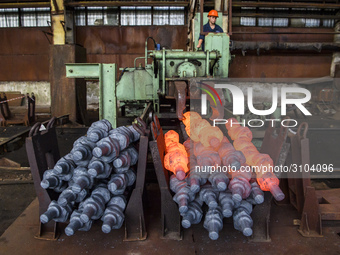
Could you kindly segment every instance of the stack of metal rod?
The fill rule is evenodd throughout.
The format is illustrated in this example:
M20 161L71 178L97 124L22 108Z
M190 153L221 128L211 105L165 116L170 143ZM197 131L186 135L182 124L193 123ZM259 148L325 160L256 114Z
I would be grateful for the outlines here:
M135 183L136 175L132 167L137 163L138 157L138 151L134 148L133 143L139 140L140 134L131 126L124 126L113 129L110 122L104 119L93 123L89 129L86 136L82 136L74 142L72 151L60 159L55 165L53 169L49 169L45 171L40 185L45 189L52 189L60 194L58 200L51 202L46 212L40 216L40 222L46 223L52 220L59 222L70 222L65 229L66 236L73 235L77 230L82 231L88 231L91 227L94 220L102 220L102 231L107 234L113 229L119 229L122 225L124 221L124 212L126 205L126 200L127 188Z

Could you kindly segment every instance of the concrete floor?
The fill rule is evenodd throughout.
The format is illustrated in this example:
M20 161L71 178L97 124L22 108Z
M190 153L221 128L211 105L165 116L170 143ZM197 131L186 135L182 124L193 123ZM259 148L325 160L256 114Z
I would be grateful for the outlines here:
M340 223L334 222L324 222L323 230L324 238L304 238L297 231L298 227L293 225L293 220L298 218L297 212L289 205L279 206L273 204L272 208L270 228L271 242L263 243L257 243L251 242L238 231L233 228L231 219L225 219L223 229L220 233L220 237L217 241L213 241L208 238L208 233L201 223L183 231L183 240L179 241L161 239L160 204L160 194L155 185L150 185L147 189L149 203L146 207L146 219L148 236L147 240L138 242L124 242L124 228L113 231L109 234L101 233L101 221L96 221L89 232L77 232L74 236L68 237L62 232L67 224L59 224L61 235L57 241L48 241L35 239L34 235L38 233L38 202L36 198L28 207L4 233L0 238L0 254L81 254L174 254L178 255L183 254L319 254L340 255Z
M35 190L33 184L19 184L15 185L0 185L0 235L2 235L5 231L13 222L27 207L36 197Z
M36 193L33 184L20 184L2 185L1 180L7 179L13 180L22 175L26 180L31 171L0 170L0 232L0 236L27 207L33 200L36 196ZM57 133L60 155L65 155L71 150L73 143L77 138L86 133L87 128L57 128ZM10 151L0 157L4 157L21 164L22 167L28 167L29 165L25 146L20 146L20 144L14 143L9 146ZM15 126L11 127L0 127L0 134L1 138L5 139L27 129L27 127L19 126Z

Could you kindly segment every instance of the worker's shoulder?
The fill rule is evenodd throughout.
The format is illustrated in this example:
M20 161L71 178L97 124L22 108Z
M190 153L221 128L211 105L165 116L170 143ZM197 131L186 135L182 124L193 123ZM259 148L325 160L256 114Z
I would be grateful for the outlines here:
M223 32L223 30L219 25L215 24L215 31L218 32Z
M204 30L211 30L211 28L209 24L210 23L206 23L203 27L203 31ZM209 31L205 31L207 32Z

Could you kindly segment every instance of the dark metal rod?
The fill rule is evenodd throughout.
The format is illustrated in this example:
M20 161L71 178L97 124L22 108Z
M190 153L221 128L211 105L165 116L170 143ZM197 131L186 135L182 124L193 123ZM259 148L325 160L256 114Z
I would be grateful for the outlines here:
M326 132L331 131L340 131L340 128L308 128L308 131L328 131ZM289 128L295 131L298 129L296 128Z
M189 5L189 1L137 1L139 2L133 1L75 1L73 2L66 2L65 5L68 6L183 6L185 7Z
M233 41L233 45L231 49L231 50L235 50L239 49L244 50L255 50L259 49L270 50L299 50L312 51L316 51L320 52L321 50L340 51L340 45L335 43L319 42L321 43L307 43L285 42L264 42L242 41Z
M204 34L203 31L203 12L204 6L203 8L204 2L204 0L200 0L200 34Z
M233 15L232 8L232 0L227 1L229 2L228 11L229 15L228 13L228 19L229 27L228 34L231 35L232 35L232 19Z
M18 167L4 166L0 166L0 171L2 170L6 170L21 171L29 171L30 173L31 169L30 167Z
M280 31L270 32L272 31L265 32L261 32L239 31L234 31L233 34L340 34L339 32L289 32Z
M235 7L284 7L288 8L292 7L311 8L340 8L340 4L319 3L315 3L287 2L249 2L233 1L232 6Z
M37 7L50 7L50 2L19 2L14 2L12 3L0 3L0 9L5 8L23 8L28 7L32 8Z
M28 127L28 128L21 132L20 132L17 134L7 139L7 140L0 143L0 148L7 144L8 143L12 141L18 137L27 137L28 134L31 129L31 127ZM65 117L70 115L68 114L64 115L63 115L56 118L57 120L60 119L64 118ZM43 122L42 121L42 125L47 125L49 121L50 120Z
M0 185L9 185L24 184L32 184L34 183L33 180L27 180L23 181L19 180L14 180L12 181L0 181Z
M236 17L255 17L274 18L306 18L325 19L339 19L339 16L337 15L332 15L304 14L292 14L286 13L288 14L282 13L236 13L234 12L233 16Z

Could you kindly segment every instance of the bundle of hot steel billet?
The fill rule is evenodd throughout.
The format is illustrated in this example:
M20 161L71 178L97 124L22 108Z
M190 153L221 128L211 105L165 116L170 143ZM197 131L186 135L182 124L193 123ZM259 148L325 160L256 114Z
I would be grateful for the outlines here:
M70 217L70 222L65 229L65 233L69 236L74 234L77 230L82 231L88 231L91 227L93 221L100 219L103 221L102 229L104 233L108 233L113 229L117 229L121 227L124 220L124 212L126 205L126 200L125 196L127 187L131 186L135 183L136 175L134 171L131 167L137 163L138 157L138 151L133 147L133 143L139 140L140 134L131 126L112 129L110 122L104 119L93 123L89 129L86 136L81 137L74 142L73 148L70 153L60 159L53 168L44 172L43 179L40 185L46 189L48 188L60 193L58 200L50 203L47 211L40 216L41 223L46 223L52 220L59 222L66 222Z
M168 170L174 173L179 180L183 180L185 177L187 172L189 171L188 166L188 156L185 147L181 144L179 142L179 134L172 130L167 132L164 136L165 143L166 149L166 154L164 158L164 167Z
M178 203L180 213L182 216L182 227L187 228L200 222L203 216L202 206L206 203L208 210L205 215L204 226L209 231L209 236L212 240L216 240L219 236L219 232L223 227L223 217L233 217L234 227L246 236L252 235L252 220L250 216L252 209L252 204L259 204L263 202L263 192L259 187L258 182L252 182L252 173L251 169L247 164L247 159L241 151L235 149L234 147L218 128L213 127L197 113L193 112L188 112L184 114L183 122L190 138L184 142L184 148L187 154L187 170L185 172L189 173L184 180L178 178L177 174L170 177L170 188L175 193L174 200ZM166 147L175 142L180 151L184 151L179 142L179 135L174 131L169 131L166 137ZM242 129L233 130L232 138L239 136L251 140L251 134ZM227 167L227 171L216 171L218 166ZM242 166L247 171L241 171Z
M252 139L252 134L249 128L240 126L237 120L233 118L227 120L226 127L228 131L229 136L234 140L234 147L243 153L246 159L246 163L254 168L255 168L256 176L257 181L263 191L270 191L275 199L279 201L283 200L285 196L281 189L279 187L279 180L273 172L274 165L273 161L268 154L263 154L258 152L258 151L251 141Z

